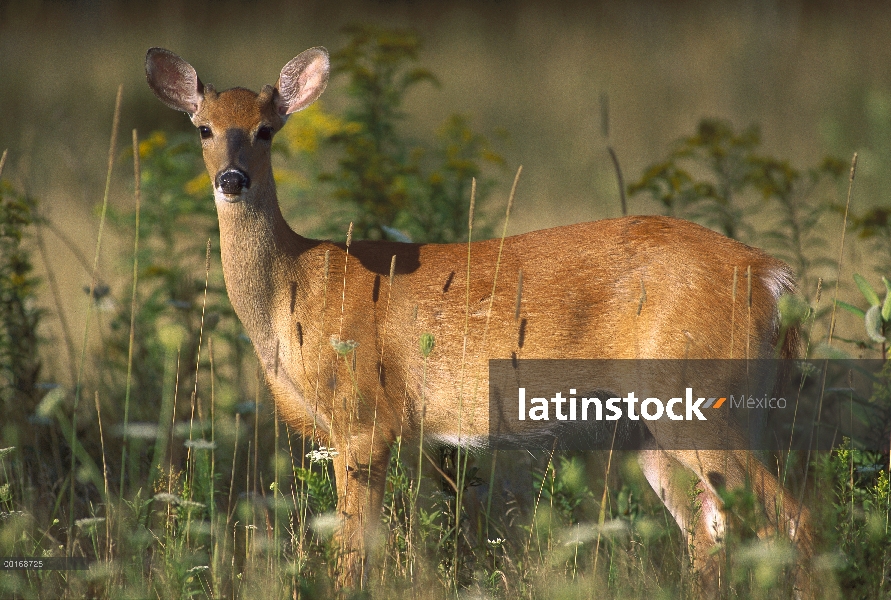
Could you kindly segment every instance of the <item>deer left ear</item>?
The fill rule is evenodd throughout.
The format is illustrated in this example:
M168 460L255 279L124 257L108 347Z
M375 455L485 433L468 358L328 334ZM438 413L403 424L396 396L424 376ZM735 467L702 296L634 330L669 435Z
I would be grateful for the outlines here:
M279 92L275 99L277 113L284 118L292 113L302 110L312 104L322 93L327 85L330 69L329 55L326 49L322 47L315 47L305 51L287 63L282 70L275 88Z

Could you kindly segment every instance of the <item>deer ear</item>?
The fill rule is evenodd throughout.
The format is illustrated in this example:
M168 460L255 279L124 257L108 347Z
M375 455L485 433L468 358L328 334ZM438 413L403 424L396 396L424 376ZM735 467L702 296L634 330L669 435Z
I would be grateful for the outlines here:
M204 98L204 86L191 65L178 56L167 50L160 48L152 48L147 52L145 65L147 82L157 97L169 107L194 115L199 109Z
M329 54L324 47L315 47L305 51L287 63L282 70L275 88L279 93L276 97L276 108L279 114L283 117L303 109L313 103L321 94L327 85L330 68Z

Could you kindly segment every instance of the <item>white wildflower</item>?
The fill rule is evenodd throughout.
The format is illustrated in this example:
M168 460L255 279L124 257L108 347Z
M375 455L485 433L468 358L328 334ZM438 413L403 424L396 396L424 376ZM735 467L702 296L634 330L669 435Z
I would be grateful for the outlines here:
M125 427L120 427L115 430L117 434L130 439L145 439L152 440L158 438L158 427L156 423L139 422L135 423L130 423Z
M154 495L153 500L164 503L176 505L182 502L180 498L174 494L162 492Z
M326 537L334 533L336 529L340 526L341 520L335 511L318 515L312 518L310 525L310 527L320 535Z
M192 573L197 573L206 571L210 570L210 567L205 565L200 565L198 566L193 567L187 572Z
M321 463L333 460L340 453L331 447L320 446L318 450L313 450L305 455L313 463Z
M184 447L196 450L212 450L216 448L216 444L215 442L203 439L196 439L192 440L186 440L184 443Z
M93 517L89 518L85 518L76 520L75 523L78 528L84 531L89 531L95 529L99 525L105 522L107 518L101 517Z

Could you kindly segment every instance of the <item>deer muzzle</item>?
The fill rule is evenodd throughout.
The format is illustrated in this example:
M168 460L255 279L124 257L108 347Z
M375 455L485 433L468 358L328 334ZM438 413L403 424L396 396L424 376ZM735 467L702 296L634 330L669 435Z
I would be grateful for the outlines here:
M227 201L232 202L237 202L241 193L244 189L249 189L251 182L248 174L238 169L227 169L217 173L215 185L217 189L223 192Z

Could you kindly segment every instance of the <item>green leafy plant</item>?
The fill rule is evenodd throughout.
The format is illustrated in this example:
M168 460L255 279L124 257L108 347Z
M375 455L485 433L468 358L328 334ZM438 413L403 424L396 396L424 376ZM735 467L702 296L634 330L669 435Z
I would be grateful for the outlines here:
M354 235L360 238L449 242L464 239L471 177L483 177L485 164L500 165L503 161L486 137L470 131L468 117L457 115L450 117L440 131L437 145L431 150L410 142L400 133L399 126L406 118L403 107L407 94L421 83L439 84L428 69L416 66L421 47L420 39L414 32L357 25L344 30L351 37L346 46L332 55L332 74L347 77L347 92L354 102L345 113L343 125L327 139L338 150L337 169L321 176L321 180L333 184L335 197L341 201L343 211L327 230L329 234L343 235L342 221L349 219L354 223ZM486 178L478 187L476 207L481 207L493 182Z
M302 499L305 503L311 515L320 515L334 510L336 506L337 496L333 478L328 464L338 452L332 448L322 447L311 452L307 456L312 464L318 464L319 468L305 467L296 467L295 473L298 480L303 483L303 490Z
M541 498L559 518L561 524L567 525L579 522L583 503L594 496L588 485L583 462L577 457L558 456L556 464L550 463L543 473L533 472L533 478L536 489L541 489Z
M837 553L839 584L855 597L873 597L873 593L887 587L887 570L891 562L891 529L889 525L891 506L889 502L889 480L887 468L876 462L877 456L854 448L850 439L846 438L831 453L817 458L816 465L819 479L822 483L831 485L832 501L821 504L819 517L828 525L822 530Z
M36 404L38 391L36 387L41 369L39 326L44 313L37 305L37 294L39 279L34 276L30 250L26 242L31 228L38 219L35 199L16 191L6 180L0 180L0 402L4 415L4 421L13 422L15 417L24 417L27 410Z

